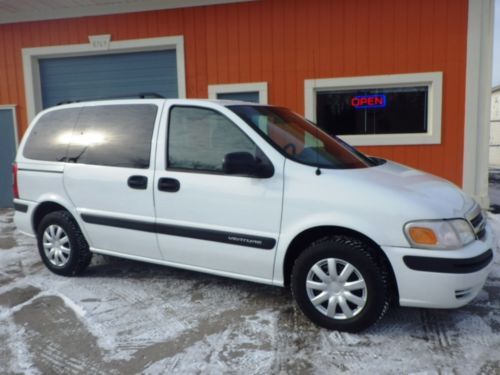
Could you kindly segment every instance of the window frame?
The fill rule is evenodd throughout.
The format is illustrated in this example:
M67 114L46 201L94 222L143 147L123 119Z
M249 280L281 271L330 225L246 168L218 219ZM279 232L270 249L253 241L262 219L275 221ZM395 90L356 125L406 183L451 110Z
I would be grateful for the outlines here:
M270 158L262 150L257 143L232 120L226 115L215 108L193 105L176 104L171 106L168 111L168 117L165 141L166 141L165 148L165 171L181 172L186 173L192 173L213 175L248 178L256 178L253 176L237 175L227 174L222 171L195 169L172 167L169 164L169 158L171 130L172 111L176 108L189 108L209 110L214 112L224 117L240 130L239 131L255 145L257 152L259 152L266 158L266 162L274 166Z
M212 100L219 100L217 96L219 94L226 94L248 92L258 92L259 96L259 102L255 104L268 104L268 86L267 82L253 82L251 83L245 83L223 84L218 84L208 85L208 98Z
M412 145L425 144L441 144L442 114L442 88L443 72L427 72L421 73L384 75L317 79L311 79L305 80L304 87L305 109L305 117L316 124L316 93L323 91L334 91L360 89L393 88L401 88L419 86L428 87L427 133L372 134L368 135L337 135L344 141L354 146Z

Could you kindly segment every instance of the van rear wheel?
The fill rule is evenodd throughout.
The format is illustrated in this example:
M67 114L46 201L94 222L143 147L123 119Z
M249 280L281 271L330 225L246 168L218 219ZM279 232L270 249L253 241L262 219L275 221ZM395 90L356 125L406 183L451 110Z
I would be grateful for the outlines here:
M72 276L82 273L90 263L92 255L87 242L74 218L66 211L57 211L47 214L41 221L37 230L37 239L39 252L43 262L51 271L57 274L67 276Z
M334 330L356 332L363 330L382 318L389 305L388 273L384 266L377 261L366 244L355 238L343 236L335 236L322 239L313 243L297 258L292 271L292 291L297 303L303 312L315 323L323 327Z

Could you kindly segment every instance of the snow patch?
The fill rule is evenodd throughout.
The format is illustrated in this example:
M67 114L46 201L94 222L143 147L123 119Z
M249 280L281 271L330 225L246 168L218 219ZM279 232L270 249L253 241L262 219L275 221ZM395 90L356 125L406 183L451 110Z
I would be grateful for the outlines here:
M34 353L29 353L25 340L29 332L14 324L12 314L41 296L58 296L96 339L105 364L142 363L140 369L148 374L205 372L210 373L350 373L367 374L392 372L421 373L477 373L483 364L500 362L500 312L499 298L500 278L500 259L498 247L500 236L500 214L487 216L496 237L496 259L485 289L470 305L458 310L392 309L378 325L360 334L332 332L313 326L295 307L288 292L276 288L130 261L106 260L94 265L82 278L66 278L52 274L41 264L34 239L14 233L18 246L8 250L0 250L0 284L0 294L18 287L35 286L42 292L11 309L0 309L0 338L7 337L5 345L16 349L8 363L3 363L0 354L0 372L38 373L33 364ZM0 214L0 229L13 224L5 224L5 215Z
M42 373L37 369L34 366L31 354L24 340L24 338L27 334L24 328L15 324L10 316L11 314L4 308L0 308L0 338L6 340L2 342L3 350L9 351L11 354L10 362L6 363L7 367L4 367L0 362L0 370L4 369L8 373L20 373L34 375Z

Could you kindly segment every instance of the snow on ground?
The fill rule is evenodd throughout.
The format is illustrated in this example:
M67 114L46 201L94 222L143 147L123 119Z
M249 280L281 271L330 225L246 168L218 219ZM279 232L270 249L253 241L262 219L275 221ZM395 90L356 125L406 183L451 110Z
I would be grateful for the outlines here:
M0 373L56 373L75 374L104 372L109 373L254 373L258 374L413 373L500 374L500 259L498 255L492 272L483 291L470 305L457 310L433 310L402 308L393 308L379 324L359 335L328 331L314 326L296 309L288 290L125 260L95 256L93 264L83 276L76 278L64 278L50 273L40 261L34 240L17 233L12 222L13 211L0 211ZM490 214L490 221L500 239L500 216Z

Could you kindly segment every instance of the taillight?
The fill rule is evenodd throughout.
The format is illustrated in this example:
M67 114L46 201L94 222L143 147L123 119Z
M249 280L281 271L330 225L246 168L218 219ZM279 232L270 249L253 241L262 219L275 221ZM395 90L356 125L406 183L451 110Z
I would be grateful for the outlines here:
M13 197L17 199L19 198L18 177L17 179L18 171L17 163L13 163L12 167L13 179L13 187L12 185L13 193Z

